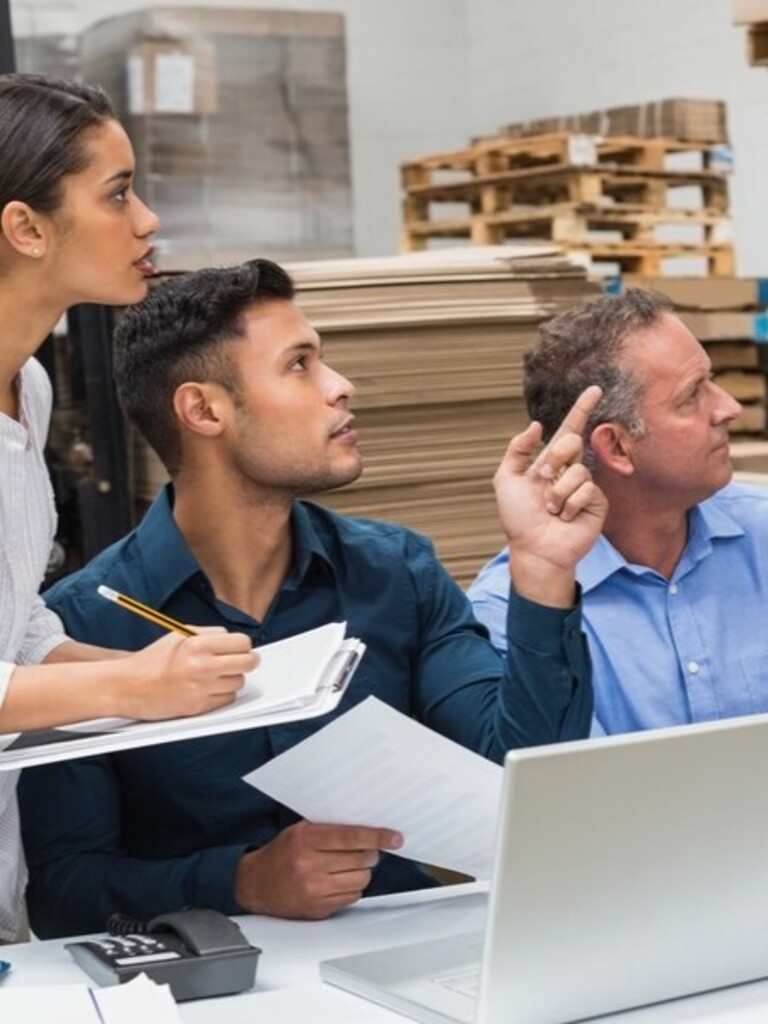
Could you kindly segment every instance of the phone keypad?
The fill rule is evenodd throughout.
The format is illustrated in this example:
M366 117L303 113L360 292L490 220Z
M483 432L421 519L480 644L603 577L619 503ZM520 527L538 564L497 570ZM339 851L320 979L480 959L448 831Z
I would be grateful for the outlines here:
M113 936L100 940L90 941L84 944L91 948L96 955L101 955L101 958L121 966L148 964L182 958L180 952L170 947L166 940L147 935L129 935L127 936Z

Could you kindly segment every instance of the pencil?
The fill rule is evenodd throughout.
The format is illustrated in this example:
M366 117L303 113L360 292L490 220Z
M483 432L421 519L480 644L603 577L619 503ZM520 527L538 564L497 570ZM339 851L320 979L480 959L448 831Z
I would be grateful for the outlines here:
M99 594L105 598L169 631L177 632L184 636L189 637L198 634L196 630L166 615L160 611L152 608L135 599L114 590L101 584L97 589Z

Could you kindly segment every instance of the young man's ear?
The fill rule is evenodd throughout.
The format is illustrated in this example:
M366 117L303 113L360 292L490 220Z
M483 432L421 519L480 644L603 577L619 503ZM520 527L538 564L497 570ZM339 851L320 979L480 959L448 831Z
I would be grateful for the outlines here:
M606 422L598 425L591 434L590 445L594 458L596 467L625 476L630 476L634 472L633 441L625 427L615 422Z
M39 258L45 255L48 244L48 235L47 226L40 215L24 202L15 200L6 204L0 215L0 228L7 243L18 253L33 258Z
M225 393L220 385L211 383L185 382L176 389L173 400L175 414L181 427L199 435L207 437L216 437L221 433L224 425L225 405L224 399Z

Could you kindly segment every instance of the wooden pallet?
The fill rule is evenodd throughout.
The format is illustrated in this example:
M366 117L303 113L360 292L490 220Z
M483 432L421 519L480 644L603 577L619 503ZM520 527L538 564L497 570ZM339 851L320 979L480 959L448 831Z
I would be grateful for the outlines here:
M734 274L734 255L731 245L695 244L666 244L647 242L630 238L615 242L596 240L579 240L558 239L558 243L565 251L582 255L592 264L616 264L622 272L653 277L664 276L666 261L698 259L706 264L706 274L729 277ZM404 250L413 251L426 248L430 240L439 238L470 241L474 244L503 244L507 238L520 238L513 224L507 223L503 216L477 216L424 222L410 225L404 229L401 243Z
M613 168L619 166L645 170L665 171L683 154L697 154L699 170L714 170L723 159L720 150L715 151L706 143L682 141L668 138L608 137L579 133L561 132L538 136L519 138L500 136L481 139L469 148L407 161L400 166L403 190L444 183L448 176L466 181L489 174L524 169L544 169L554 166L581 167L588 166Z
M428 218L431 203L467 203L472 211L487 214L501 212L515 205L547 205L565 202L598 206L637 205L662 209L679 207L672 197L681 189L696 188L698 201L695 208L725 214L728 209L727 181L724 175L711 171L638 171L630 167L600 168L574 167L561 164L542 169L536 168L490 173L459 181L410 186L406 191L403 210L405 223Z
M469 237L479 241L480 236L499 241L509 238L547 238L559 243L586 244L595 241L595 235L600 233L605 241L627 240L645 244L661 244L658 231L670 226L696 229L696 237L686 241L700 245L721 245L730 243L732 232L731 220L715 210L661 209L630 204L614 206L599 206L592 204L561 203L537 206L514 206L501 212L478 216L411 221L404 228L404 246L410 250L419 249L418 239L436 237ZM606 233L620 236L613 239L606 237Z
M734 274L734 256L732 247L671 245L643 246L630 242L613 245L601 244L587 246L569 247L569 251L585 254L593 264L617 264L622 272L647 276L664 276L667 261L689 261L693 259L702 261L706 266L705 274L709 276L720 276L729 277Z

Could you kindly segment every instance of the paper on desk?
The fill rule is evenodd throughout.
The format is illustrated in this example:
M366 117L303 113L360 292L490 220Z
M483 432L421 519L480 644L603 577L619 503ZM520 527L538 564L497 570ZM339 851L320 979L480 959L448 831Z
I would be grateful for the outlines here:
M317 822L386 827L400 831L406 839L399 855L482 878L490 877L502 775L502 768L414 721L371 696L326 727L245 777L247 782L309 820Z
M180 1024L181 1020L168 986L156 984L145 975L140 975L131 981L111 988L93 989L84 984L19 987L0 990L0 1020L11 1022L25 1020L50 1022L58 1024L133 1024L138 1020L150 1021L154 1024Z
M175 1001L167 984L158 984L144 974L140 974L129 982L92 991L100 1011L103 1024L134 1024L138 1021L146 1021L152 1024L181 1024L181 1019Z

